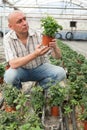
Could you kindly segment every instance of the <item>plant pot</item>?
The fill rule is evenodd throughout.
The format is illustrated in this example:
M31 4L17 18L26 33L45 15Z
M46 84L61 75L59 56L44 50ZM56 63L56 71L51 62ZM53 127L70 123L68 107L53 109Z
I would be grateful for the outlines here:
M84 130L87 130L87 121L84 121Z
M59 107L58 106L55 106L51 107L51 116L59 116Z
M42 38L42 44L45 46L49 46L49 42L51 42L53 38L45 35L43 35Z
M8 112L12 112L16 111L16 108L11 106L5 105L5 111Z

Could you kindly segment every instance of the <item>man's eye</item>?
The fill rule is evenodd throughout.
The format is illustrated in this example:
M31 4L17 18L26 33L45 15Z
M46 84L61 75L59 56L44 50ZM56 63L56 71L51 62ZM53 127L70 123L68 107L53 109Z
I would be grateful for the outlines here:
M23 20L19 20L18 22L17 20L17 23L21 23L22 21Z
M26 20L26 18L25 16L23 20Z

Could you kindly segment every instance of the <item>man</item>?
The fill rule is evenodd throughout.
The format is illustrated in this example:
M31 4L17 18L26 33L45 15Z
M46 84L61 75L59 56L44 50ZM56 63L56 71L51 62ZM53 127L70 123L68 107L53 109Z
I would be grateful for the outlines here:
M57 46L55 38L52 42L49 43L49 47L47 46L42 46L40 38L38 34L38 33L33 30L31 30L29 26L25 16L23 12L19 11L15 11L8 15L8 25L11 30L4 38L4 46L6 58L6 61L9 63L10 67L8 70L6 70L4 77L5 82L8 83L12 84L12 85L17 87L18 89L22 88L21 82L33 81L37 81L44 89L49 87L48 83L50 82L54 83L58 82L62 80L66 77L66 74L63 68L58 66L52 65L48 62L47 57L48 52L50 51L55 58L61 58L61 54L60 50Z

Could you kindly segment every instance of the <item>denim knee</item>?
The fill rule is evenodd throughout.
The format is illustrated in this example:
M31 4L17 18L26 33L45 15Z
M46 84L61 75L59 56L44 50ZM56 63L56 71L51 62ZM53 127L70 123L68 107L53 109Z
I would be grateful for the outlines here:
M65 79L66 77L66 72L61 66L60 68L60 72L57 77L59 82Z
M6 71L4 75L4 80L5 82L11 84L9 83L13 84L16 80L18 74L17 73L16 69L12 69L10 68L7 70Z

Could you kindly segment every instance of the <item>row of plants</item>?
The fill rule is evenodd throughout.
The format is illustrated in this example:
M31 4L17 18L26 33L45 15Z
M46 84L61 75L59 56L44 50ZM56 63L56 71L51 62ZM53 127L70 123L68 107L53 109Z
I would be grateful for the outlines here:
M74 126L72 126L76 129L78 128L75 126L76 118L76 107L80 107L81 109L81 111L79 115L78 114L78 119L80 120L87 121L87 97L86 99L87 95L87 60L82 54L78 54L77 52L72 50L71 48L64 44L60 41L58 39L58 45L60 48L62 52L62 59L59 60L53 59L51 56L50 59L52 63L53 64L58 65L64 67L64 69L65 69L67 73L67 77L66 86L64 89L66 91L65 93L69 96L66 96L66 101L63 100L63 104L64 114L65 114L69 115L68 114L74 111Z

